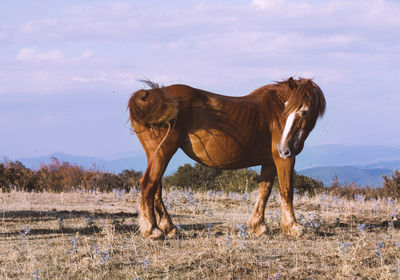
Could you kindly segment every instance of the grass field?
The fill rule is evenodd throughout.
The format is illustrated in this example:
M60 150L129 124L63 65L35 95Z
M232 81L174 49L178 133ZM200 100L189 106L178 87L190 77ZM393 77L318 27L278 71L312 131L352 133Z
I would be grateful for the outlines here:
M323 195L313 198L295 197L295 209L299 222L307 228L302 237L294 238L285 236L279 231L280 205L279 195L272 194L266 210L266 219L272 234L256 239L249 231L247 225L257 194L195 193L177 190L169 190L163 195L175 223L180 229L180 238L152 241L142 238L137 229L137 203L140 195L135 191L128 193L87 193L78 191L70 193L28 193L22 192L0 193L0 279L275 279L400 279L400 226L394 217L399 215L399 201L381 200L365 201L360 196L354 202Z

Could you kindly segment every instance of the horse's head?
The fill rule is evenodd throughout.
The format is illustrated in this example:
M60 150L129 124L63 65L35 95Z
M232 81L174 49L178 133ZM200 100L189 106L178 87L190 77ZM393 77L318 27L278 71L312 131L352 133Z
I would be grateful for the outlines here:
M285 102L285 106L282 118L282 125L283 129L281 137L277 147L280 157L285 158L293 157L300 153L304 147L304 143L309 134L314 127L318 118L324 114L326 104L325 99L321 90L315 83L308 79L302 79L295 81L293 79L289 79L291 92Z

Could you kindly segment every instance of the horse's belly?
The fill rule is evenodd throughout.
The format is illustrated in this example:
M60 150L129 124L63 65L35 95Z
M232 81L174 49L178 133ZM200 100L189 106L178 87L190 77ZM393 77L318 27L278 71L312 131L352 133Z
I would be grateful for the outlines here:
M222 168L240 168L257 164L257 160L254 156L257 148L255 144L249 139L237 139L221 132L217 130L209 129L211 130L200 130L189 134L186 142L182 148L188 156L195 160L211 167Z

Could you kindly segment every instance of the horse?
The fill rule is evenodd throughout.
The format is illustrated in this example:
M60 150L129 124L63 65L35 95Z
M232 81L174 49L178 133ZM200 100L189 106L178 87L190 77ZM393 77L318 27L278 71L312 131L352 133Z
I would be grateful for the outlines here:
M324 115L326 103L322 90L313 80L302 78L295 79L291 77L286 80L265 85L242 97L233 97L221 95L181 84L162 86L150 81L144 81L148 88L136 91L131 96L128 103L129 116L132 128L142 145L147 158L147 168L140 180L141 194L139 222L141 234L150 239L159 239L176 235L177 231L163 203L161 178L170 160L178 149L182 149L187 156L200 163L213 168L226 169L238 169L261 165L261 169L257 200L249 222L251 232L257 236L270 233L264 221L264 210L276 175L278 175L280 189L282 214L280 228L287 235L296 236L302 233L302 226L296 221L293 208L293 172L295 164L295 158L302 150L306 139L314 127L318 118Z

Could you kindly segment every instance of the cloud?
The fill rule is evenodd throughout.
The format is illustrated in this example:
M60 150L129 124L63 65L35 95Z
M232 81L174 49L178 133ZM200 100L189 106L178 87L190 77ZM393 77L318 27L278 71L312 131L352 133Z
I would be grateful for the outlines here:
M109 80L103 77L94 77L88 78L90 77L85 77L73 76L75 77L71 77L71 80L75 82L86 83L102 82L103 83L108 81Z
M35 64L40 63L42 73L46 73L54 88L58 82L61 87L78 89L77 85L85 84L95 86L96 82L109 84L116 88L127 89L137 85L136 80L145 76L158 77L166 84L177 81L195 83L199 86L222 88L227 85L237 88L252 81L271 81L293 75L312 75L329 83L342 82L365 72L367 65L374 65L376 69L382 68L378 74L383 76L382 67L393 64L385 59L386 55L400 53L400 39L392 36L400 27L397 15L400 9L394 2L358 1L329 1L325 2L276 0L272 1L254 0L250 2L241 1L237 4L205 2L196 6L185 6L123 2L110 3L98 2L88 5L67 6L57 11L57 18L50 15L34 18L6 32L15 31L14 45L28 44L36 47L19 47L20 51L14 55L18 61L32 64L24 70L33 77L38 75ZM38 80L30 79L28 88L48 88ZM12 82L9 86L15 88L16 83ZM21 78L16 72L14 79ZM48 50L50 44L54 49Z
M89 58L93 56L93 53L89 50L84 50L81 55L82 58Z
M252 0L252 4L258 8L263 9L268 9L275 8L284 4L284 0Z
M40 124L49 125L59 124L66 121L68 119L64 116L59 116L48 114L47 114L39 117L39 122Z
M18 60L23 61L30 60L36 55L36 51L30 48L23 48L18 54L16 58Z
M31 61L40 63L42 62L46 62L59 61L63 59L65 54L61 51L57 49L51 50L50 51L41 53L37 52L36 48L22 48L19 52L16 58L19 61L26 61L31 62Z

